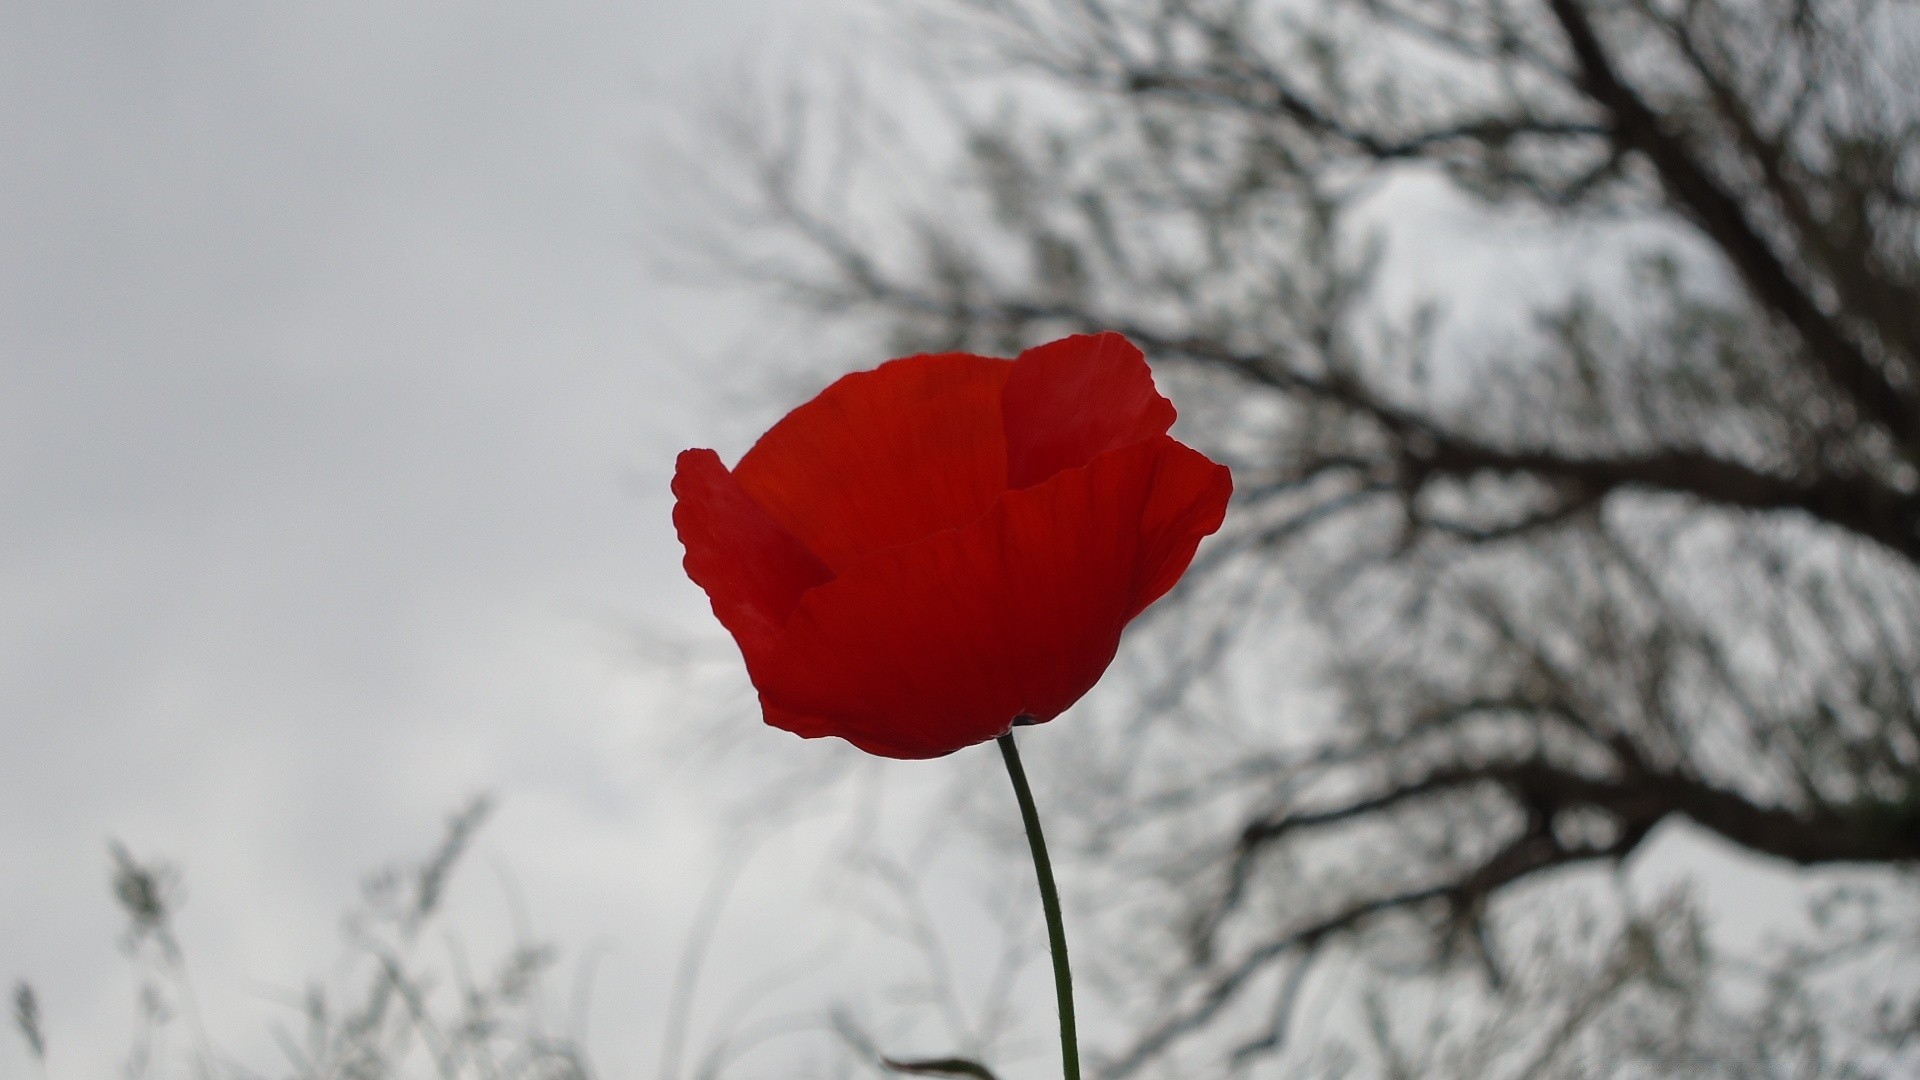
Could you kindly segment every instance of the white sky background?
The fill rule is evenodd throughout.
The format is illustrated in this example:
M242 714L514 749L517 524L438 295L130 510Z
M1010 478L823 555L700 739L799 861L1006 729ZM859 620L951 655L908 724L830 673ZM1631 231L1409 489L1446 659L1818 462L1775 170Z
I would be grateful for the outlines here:
M187 894L179 928L217 1040L257 1067L276 1065L265 1024L292 1018L272 995L338 973L338 922L368 868L425 853L450 809L483 788L501 802L455 889L476 909L502 910L492 866L510 867L536 924L574 957L602 947L591 1042L605 1075L652 1074L665 984L715 857L708 807L663 751L680 733L624 634L634 621L701 626L702 597L681 577L664 488L674 451L738 436L716 391L752 381L707 365L753 335L738 299L671 288L651 273L650 158L656 117L702 99L721 72L752 54L782 56L836 4L741 0L286 4L211 0L0 1L0 792L0 980L30 979L40 993L55 1078L114 1075L133 1031L134 983L116 943L126 922L108 895L108 838L180 868ZM779 897L763 888L727 934L758 965L785 930ZM0 1078L31 1075L10 1021L0 1037Z

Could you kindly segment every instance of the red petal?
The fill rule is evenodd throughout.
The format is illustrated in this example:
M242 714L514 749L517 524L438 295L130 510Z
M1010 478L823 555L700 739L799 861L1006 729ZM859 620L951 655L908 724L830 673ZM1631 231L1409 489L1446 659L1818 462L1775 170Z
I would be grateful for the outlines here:
M749 656L777 635L806 591L833 577L821 562L744 491L713 450L693 449L679 455L672 487L677 500L672 518L687 553L683 564L689 576L707 592L716 615Z
M921 759L938 756L946 751L929 753L911 738L904 740L894 738L883 732L878 734L849 730L845 722L788 711L770 702L762 694L761 701L765 721L770 725L799 735L805 738L842 737L862 751L879 756L901 759Z
M1007 472L1000 397L1012 362L964 354L937 354L894 360L871 371L846 375L772 428L741 460L733 473L753 499L837 573L872 551L908 542L978 519L1005 488Z
M749 668L766 704L768 721L807 736L836 734L872 752L894 757L934 757L1003 734L1018 714L1051 720L1089 690L1112 660L1125 623L1178 579L1202 537L1219 526L1230 490L1228 471L1164 435L1103 454L1085 468L1068 470L1041 485L1004 494L985 517L968 525L874 554L804 597L777 643Z
M1157 392L1143 354L1123 336L1113 333L1070 337L1026 351L1016 360L1002 397L1010 488L1030 487L1064 470L1084 466L1101 453L1165 433L1176 418L1173 404Z
M1186 454L1163 456L1139 518L1142 535L1153 538L1152 544L1144 545L1127 618L1131 619L1168 592L1178 582L1190 565L1200 542L1220 528L1232 491L1231 471L1164 435L1159 437L1182 449Z

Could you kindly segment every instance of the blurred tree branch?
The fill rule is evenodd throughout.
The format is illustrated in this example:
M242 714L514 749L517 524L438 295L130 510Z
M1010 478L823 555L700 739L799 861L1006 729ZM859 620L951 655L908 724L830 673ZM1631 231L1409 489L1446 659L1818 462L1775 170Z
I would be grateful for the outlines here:
M1920 242L1920 25L1912 5L1860 0L930 0L902 16L930 90L920 104L840 98L827 125L794 93L772 109L741 108L720 130L732 157L709 174L727 221L703 255L827 319L877 333L891 349L1009 352L1066 332L1118 329L1140 343L1178 393L1186 432L1236 468L1238 510L1135 652L1183 695L1221 687L1154 723L1088 730L1075 745L1087 872L1162 890L1114 915L1116 936L1162 929L1130 953L1161 987L1124 1004L1136 1035L1107 1058L1107 1076L1176 1065L1187 1042L1239 1067L1279 1054L1309 1075L1357 1067L1287 1023L1329 949L1377 965L1415 938L1435 944L1421 980L1477 971L1491 1033L1519 1015L1559 1034L1531 1056L1432 1058L1434 1075L1610 1075L1609 1068L1733 1075L1761 1066L1873 1075L1911 1058L1920 1027L1912 952L1876 935L1877 962L1903 974L1873 992L1886 1021L1870 1031L1818 1006L1804 965L1758 998L1805 1021L1751 1024L1718 1007L1741 964L1691 944L1687 903L1613 918L1614 961L1560 954L1531 984L1510 958L1525 902L1575 872L1602 878L1678 819L1817 883L1874 867L1890 907L1911 913L1920 847ZM1312 679L1327 704L1304 717L1297 694L1226 691L1273 665ZM1412 1060L1387 1008L1368 1054L1384 1076ZM916 171L900 143L945 123L949 163ZM1454 262L1515 283L1512 295L1464 292L1450 280ZM1421 247L1433 205L1451 208L1444 245ZM1289 665L1302 625L1314 629L1314 661ZM1645 992L1692 1004L1645 1015ZM1269 991L1277 1014L1253 1021L1250 1000Z

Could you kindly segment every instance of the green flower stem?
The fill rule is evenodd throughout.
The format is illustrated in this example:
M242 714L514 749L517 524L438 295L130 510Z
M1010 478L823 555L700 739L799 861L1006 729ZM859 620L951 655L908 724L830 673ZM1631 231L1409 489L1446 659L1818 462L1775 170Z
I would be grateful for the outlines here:
M1055 980L1060 1026L1064 1080L1081 1080L1071 973L1059 898L1036 806L1012 733L1008 732L997 740L1016 794L1035 867L1045 915Z

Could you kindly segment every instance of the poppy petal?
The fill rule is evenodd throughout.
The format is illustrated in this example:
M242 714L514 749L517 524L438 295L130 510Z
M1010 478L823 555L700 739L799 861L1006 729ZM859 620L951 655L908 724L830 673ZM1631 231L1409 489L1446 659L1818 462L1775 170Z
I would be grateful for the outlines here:
M1087 692L1110 664L1127 621L1176 579L1203 536L1218 528L1231 487L1225 469L1162 434L1112 451L1034 487L1005 493L984 517L968 525L874 553L802 598L777 642L748 664L772 723L804 735L835 734L875 753L896 757L935 757L1003 734L1017 715L1050 720Z
M1176 418L1173 404L1157 391L1143 353L1119 333L1072 336L1025 351L1015 361L1003 395L1003 405L1009 486L1015 489L1030 487L1065 469L1082 467L1104 452L1165 433Z
M807 738L840 737L867 753L898 759L920 759L940 755L926 752L916 740L901 741L896 731L850 731L844 722L788 711L769 701L762 694L761 701L764 718L769 725Z
M1007 471L1000 396L1013 362L952 352L908 357L841 378L767 432L736 466L734 476L753 499L837 573L869 553L968 523L985 514L1006 486Z
M1188 453L1160 458L1162 473L1153 484L1140 518L1141 534L1146 538L1127 616L1129 621L1167 593L1184 576L1202 540L1219 529L1232 494L1231 471L1179 443L1173 442Z
M711 449L692 449L680 454L671 488L677 499L672 518L686 552L684 563L687 574L708 593L715 615L748 652L776 636L807 590L832 579L827 567L750 497Z

